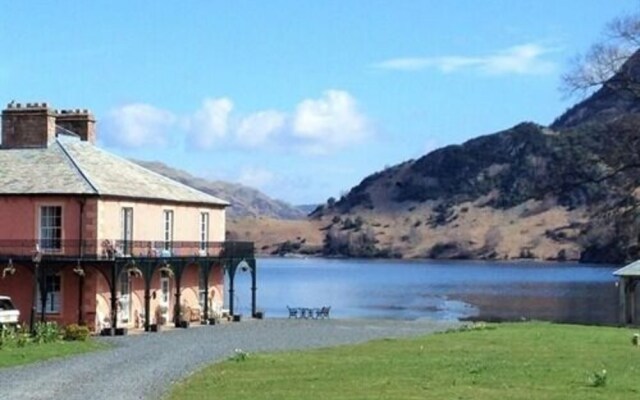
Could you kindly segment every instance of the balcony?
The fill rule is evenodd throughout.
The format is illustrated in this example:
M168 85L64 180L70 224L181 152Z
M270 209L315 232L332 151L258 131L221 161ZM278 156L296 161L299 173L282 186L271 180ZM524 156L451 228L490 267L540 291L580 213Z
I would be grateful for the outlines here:
M0 258L21 258L32 257L38 252L48 258L64 259L103 260L128 257L149 257L156 258L179 257L198 257L243 258L255 258L254 242L236 242L232 241L218 242L178 241L169 242L145 240L141 241L103 240L59 240L54 243L30 239L31 240L0 240Z

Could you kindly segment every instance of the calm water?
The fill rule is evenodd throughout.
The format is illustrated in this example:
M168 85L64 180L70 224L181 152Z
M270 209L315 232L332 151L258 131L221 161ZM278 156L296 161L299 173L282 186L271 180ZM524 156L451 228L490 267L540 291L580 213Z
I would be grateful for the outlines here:
M258 260L258 308L265 311L267 317L287 317L286 306L299 307L311 307L332 306L331 316L336 318L451 319L516 320L523 318L569 322L614 324L617 320L617 291L612 273L617 267L613 266L548 263L513 262L427 261L395 261L292 259L275 258ZM250 277L248 272L238 272L236 280L236 301L242 314L250 315Z

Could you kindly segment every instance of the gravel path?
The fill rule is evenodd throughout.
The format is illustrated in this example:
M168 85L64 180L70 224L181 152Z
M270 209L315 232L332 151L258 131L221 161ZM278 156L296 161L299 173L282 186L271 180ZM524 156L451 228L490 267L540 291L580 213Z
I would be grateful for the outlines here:
M236 348L249 352L315 348L362 342L378 338L412 336L444 330L462 325L456 322L428 321L333 320L302 320L269 319L260 321L250 321L212 326L193 327L189 329L102 339L114 345L111 349L63 359L0 370L0 399L148 399L158 399L173 383L205 365L228 358Z

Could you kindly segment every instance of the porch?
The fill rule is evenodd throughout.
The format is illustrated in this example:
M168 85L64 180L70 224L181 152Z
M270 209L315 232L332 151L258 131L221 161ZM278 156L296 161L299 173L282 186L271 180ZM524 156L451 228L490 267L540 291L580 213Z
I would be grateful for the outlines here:
M208 322L213 315L210 299L217 289L228 290L229 300L227 307L231 316L235 315L235 277L239 269L248 271L251 275L251 316L256 316L257 268L253 242L182 242L146 241L60 241L53 249L35 240L0 241L0 269L2 273L0 281L0 293L14 294L24 321L28 315L29 326L32 330L36 321L59 320L64 323L75 322L81 324L91 323L90 317L97 315L98 297L100 282L104 283L108 308L109 327L114 334L122 322L118 314L130 293L122 292L121 282L136 282L140 293L142 309L137 317L146 332L152 329L152 302L156 302L159 289L160 296L167 296L166 305L171 304L170 321L178 327L184 318L183 305L184 290L188 288L192 304L195 289L201 307L198 311L201 322ZM66 300L64 306L58 305L58 314L49 314L55 300L48 293L52 283L47 280L54 274L65 276L65 290L72 293L62 293ZM228 288L223 288L225 275L228 280ZM158 282L169 282L160 289Z

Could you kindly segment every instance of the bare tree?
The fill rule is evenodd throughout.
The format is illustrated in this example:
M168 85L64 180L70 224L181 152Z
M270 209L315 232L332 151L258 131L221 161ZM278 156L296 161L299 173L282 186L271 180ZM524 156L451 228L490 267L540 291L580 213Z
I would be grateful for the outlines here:
M571 67L561 78L562 82L561 87L562 91L569 95L579 94L585 96L602 86L606 86L616 90L629 90L635 95L640 96L640 76L630 63L625 63L632 56L640 57L636 53L640 47L640 12L614 19L605 28L604 37L600 42L593 44L585 54L576 56L571 62Z

